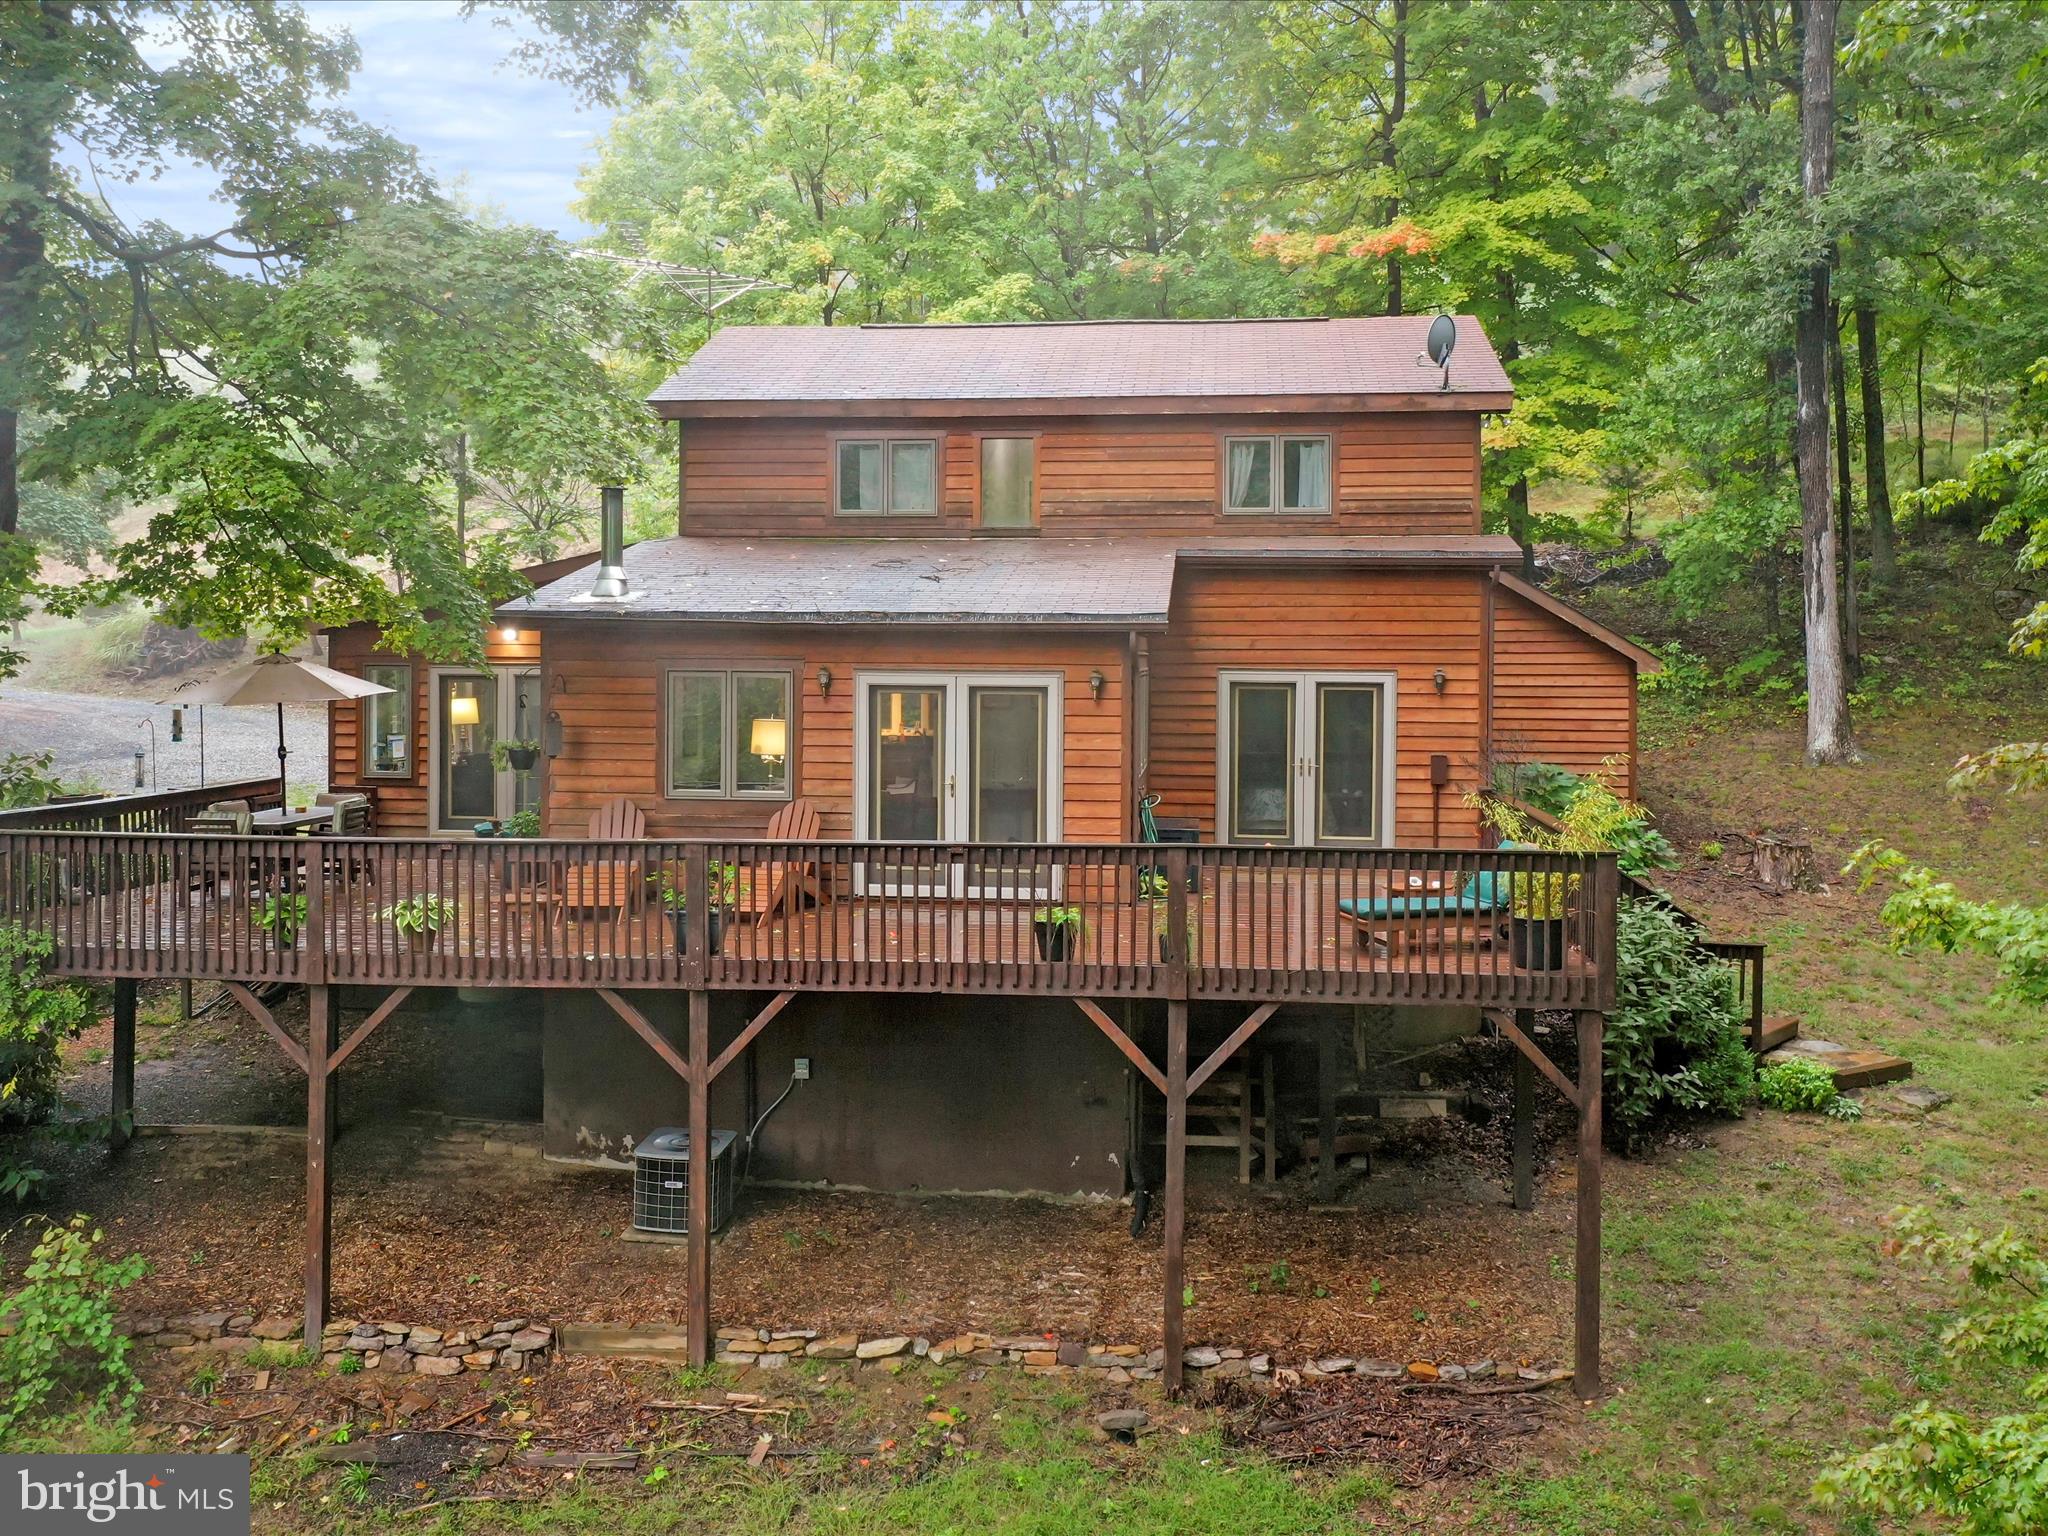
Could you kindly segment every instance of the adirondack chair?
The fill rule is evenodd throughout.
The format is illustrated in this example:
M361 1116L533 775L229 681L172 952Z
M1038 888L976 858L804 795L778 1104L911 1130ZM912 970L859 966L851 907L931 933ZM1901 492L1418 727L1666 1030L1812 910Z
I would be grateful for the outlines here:
M621 917L646 894L647 874L645 863L631 859L597 859L569 864L564 872L563 901L568 908L589 911L609 911ZM587 834L592 841L635 841L646 836L646 817L641 808L628 797L617 796L604 803L591 817Z
M812 859L772 860L757 872L749 903L757 911L756 924L765 928L784 909L793 917L807 898L821 907L830 899L817 861ZM799 797L775 813L763 835L764 842L814 842L820 838L820 817L814 803Z

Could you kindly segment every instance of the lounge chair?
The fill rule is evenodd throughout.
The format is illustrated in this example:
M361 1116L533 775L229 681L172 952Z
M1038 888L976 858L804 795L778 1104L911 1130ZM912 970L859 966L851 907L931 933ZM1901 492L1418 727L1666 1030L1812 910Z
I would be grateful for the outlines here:
M757 926L766 927L784 908L793 916L807 899L822 907L829 898L815 859L771 861L756 873L754 889L749 896L749 905L757 911ZM798 797L777 812L762 835L765 842L810 842L819 840L821 821L814 803Z
M1364 900L1344 899L1337 902L1340 915L1355 926L1361 946L1383 941L1389 956L1399 955L1410 943L1426 944L1439 939L1443 943L1484 949L1491 947L1499 919L1509 908L1510 892L1508 872L1488 869L1468 877L1455 895L1391 895ZM1526 845L1503 842L1501 850L1513 851Z

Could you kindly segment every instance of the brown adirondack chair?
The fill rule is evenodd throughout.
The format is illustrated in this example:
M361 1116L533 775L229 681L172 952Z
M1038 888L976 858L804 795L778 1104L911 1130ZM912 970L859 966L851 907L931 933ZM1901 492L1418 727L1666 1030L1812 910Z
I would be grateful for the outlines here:
M748 904L757 910L757 926L767 926L783 909L793 916L807 898L821 907L830 899L817 861L812 859L771 860L759 870ZM764 842L813 842L819 840L821 820L814 803L799 797L775 813L763 835Z
M646 864L637 859L599 859L569 864L564 873L564 902L569 908L591 911L610 911L623 916L645 894L647 882ZM630 841L646 837L646 818L643 810L628 797L617 796L604 803L591 817L587 834L592 841Z

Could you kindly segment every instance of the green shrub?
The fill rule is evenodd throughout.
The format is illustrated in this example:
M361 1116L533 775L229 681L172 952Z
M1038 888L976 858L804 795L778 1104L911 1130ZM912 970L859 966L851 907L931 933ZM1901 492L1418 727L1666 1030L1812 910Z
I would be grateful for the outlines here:
M1492 777L1492 785L1496 793L1521 802L1554 817L1560 816L1583 781L1581 776L1558 765L1537 761L1521 763L1504 762L1496 765Z
M40 1123L57 1104L62 1042L76 1037L91 1015L86 993L79 984L51 979L42 970L50 952L49 939L0 923L0 1131Z
M54 752L10 753L0 757L0 810L44 805L62 789L62 784L50 771L54 762Z
M1895 1236L1886 1249L1967 1277L1984 1302L1952 1322L1942 1333L1942 1353L1953 1361L1976 1355L1996 1365L2001 1375L2026 1384L2028 1411L1973 1417L1925 1399L1891 1420L1890 1439L1832 1465L1820 1476L1814 1491L1823 1507L1853 1506L1883 1520L1887 1529L1945 1529L1972 1536L2048 1530L2048 1355L2048 1258L2007 1228L1988 1238L1971 1231L1950 1235L1933 1226L1923 1210L1904 1210L1893 1215Z
M130 1341L115 1328L114 1294L140 1279L147 1267L139 1253L110 1261L98 1251L104 1235L79 1214L62 1227L48 1227L22 1274L26 1283L0 1303L0 1397L0 1439L11 1427L66 1405L65 1400L88 1397L94 1407L126 1409L142 1386L127 1359Z
M1554 812L1532 800L1521 802L1555 819L1553 827L1500 799L1475 798L1486 821L1503 839L1560 852L1615 851L1620 871L1638 877L1679 865L1675 849L1654 826L1642 806L1623 799L1611 786L1625 768L1625 758L1605 759L1600 773L1582 778L1549 764L1520 764L1516 772L1542 771L1537 781L1539 791L1554 800L1568 778L1572 783L1560 809Z
M1832 1071L1818 1060L1793 1058L1768 1064L1759 1074L1757 1084L1759 1100L1768 1107L1791 1112L1806 1111L1818 1112L1837 1119L1850 1120L1860 1118L1861 1107L1840 1093Z
M1604 1111L1610 1136L1625 1149L1638 1146L1658 1117L1680 1109L1738 1117L1754 1094L1754 1073L1732 967L1696 948L1695 935L1662 903L1622 899L1617 908L1617 998L1606 1025L1604 1060Z
M509 838L539 838L541 831L540 815L537 809L528 808L516 812L505 820L501 828L501 836Z

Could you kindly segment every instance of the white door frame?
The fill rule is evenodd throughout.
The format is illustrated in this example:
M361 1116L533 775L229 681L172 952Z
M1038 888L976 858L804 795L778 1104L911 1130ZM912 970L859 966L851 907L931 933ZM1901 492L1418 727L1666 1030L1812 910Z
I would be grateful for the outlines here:
M427 818L428 834L435 837L474 837L473 824L447 829L440 825L443 766L443 734L446 728L440 684L444 678L479 678L495 687L498 731L501 736L509 730L516 711L516 681L522 677L540 678L539 664L521 664L487 669L459 666L435 666L428 668L428 709ZM493 774L493 819L503 820L512 801L515 771L508 768ZM542 772L538 764L533 772Z
M1065 676L1063 672L982 671L970 669L859 669L855 670L854 833L856 841L876 841L872 813L874 725L870 698L874 687L921 687L943 693L941 763L948 780L940 805L939 843L967 843L970 774L969 693L973 688L988 687L1040 690L1046 695L1043 827L1042 842L1058 842L1063 832L1063 727ZM961 870L948 880L949 889L875 884L893 894L961 896L968 893ZM1049 900L1054 891L975 887L972 895ZM856 892L866 889L865 867L856 867Z
M1295 754L1290 774L1294 842L1289 846L1390 847L1395 811L1398 676L1395 672L1315 669L1224 669L1217 674L1216 713L1217 722L1215 823L1219 842L1232 842L1231 800L1234 772L1231 754L1233 684L1290 684L1295 688L1294 711ZM1371 839L1318 839L1315 828L1321 765L1315 748L1316 704L1320 685L1377 686L1381 691L1378 836Z

